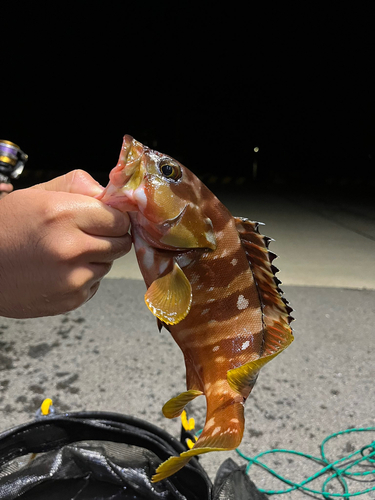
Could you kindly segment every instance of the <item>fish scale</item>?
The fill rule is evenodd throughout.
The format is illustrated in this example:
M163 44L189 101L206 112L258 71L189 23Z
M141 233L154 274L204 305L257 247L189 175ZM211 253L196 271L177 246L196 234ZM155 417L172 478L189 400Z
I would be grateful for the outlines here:
M202 432L193 448L176 457L171 457L157 468L153 481L159 481L177 472L194 456L208 452L233 449L241 443L244 429L244 404L255 383L261 368L292 343L291 308L283 296L276 275L277 269L272 263L276 256L267 249L271 239L259 234L259 223L232 216L217 198L191 171L169 156L150 149L129 136L125 136L118 163L110 174L109 184L99 199L120 210L129 212L132 229L132 236L139 265L147 287L145 298L146 305L157 318L159 328L165 326L181 349L185 360L187 389L164 405L163 412L167 418L179 417L187 403L204 394L207 404L206 421Z

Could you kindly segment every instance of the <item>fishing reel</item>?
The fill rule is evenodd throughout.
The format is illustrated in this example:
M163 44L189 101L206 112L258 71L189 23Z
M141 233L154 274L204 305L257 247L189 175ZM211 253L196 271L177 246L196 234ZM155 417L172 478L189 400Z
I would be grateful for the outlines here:
M10 183L11 179L15 179L19 177L23 171L23 170L29 156L23 152L17 145L9 141L5 140L0 140L0 183Z

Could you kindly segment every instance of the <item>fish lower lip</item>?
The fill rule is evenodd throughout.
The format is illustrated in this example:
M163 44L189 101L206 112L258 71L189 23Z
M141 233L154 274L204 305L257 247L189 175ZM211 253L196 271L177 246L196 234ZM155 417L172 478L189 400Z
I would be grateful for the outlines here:
M110 185L99 195L96 198L106 204L123 212L133 211L137 210L137 206L131 196L128 195L131 193L125 193L120 191L119 189L112 185Z
M107 203L108 205L121 211L122 212L128 212L137 211L137 208L134 203L132 203L129 199L125 197L121 198L122 197L117 197L116 200L109 200Z

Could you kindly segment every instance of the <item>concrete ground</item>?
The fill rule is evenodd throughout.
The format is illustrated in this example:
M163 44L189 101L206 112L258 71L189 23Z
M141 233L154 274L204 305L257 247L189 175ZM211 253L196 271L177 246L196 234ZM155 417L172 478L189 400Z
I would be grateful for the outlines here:
M285 448L320 456L320 444L329 434L351 428L375 427L374 352L375 294L375 213L370 205L289 195L284 197L259 192L220 197L234 214L265 222L264 233L274 238L271 249L280 256L275 263L281 270L278 276L283 282L283 289L294 310L295 341L286 351L264 368L246 405L246 428L240 451L249 456L275 448ZM164 402L185 388L185 371L181 353L166 330L159 333L154 318L143 303L144 286L132 253L116 262L94 298L80 309L61 316L29 320L0 319L0 431L30 420L45 396L53 399L57 411L105 410L134 415L162 427L178 438L180 421L167 421L160 412ZM263 458L268 465L296 483L320 470L320 465L297 456L274 454ZM328 458L334 460L375 440L375 431L346 433L327 445ZM229 456L241 464L246 462L234 452L207 454L200 459L212 479L223 459ZM285 485L260 469L252 467L249 474L259 489L286 489ZM198 429L204 425L205 403L199 399L190 404L189 415L195 417ZM308 499L300 490L283 495L275 494L273 498ZM372 483L352 483L351 492L370 488ZM358 497L375 500L375 491ZM313 489L320 490L322 480L310 484ZM338 483L331 482L337 492L342 492Z

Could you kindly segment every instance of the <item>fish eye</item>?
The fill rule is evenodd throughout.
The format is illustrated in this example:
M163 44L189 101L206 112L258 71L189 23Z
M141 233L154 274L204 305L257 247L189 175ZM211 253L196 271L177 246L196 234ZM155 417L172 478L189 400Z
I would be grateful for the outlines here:
M182 174L181 169L179 166L171 163L165 163L161 165L160 166L160 170L163 175L167 178L176 181L180 178Z

